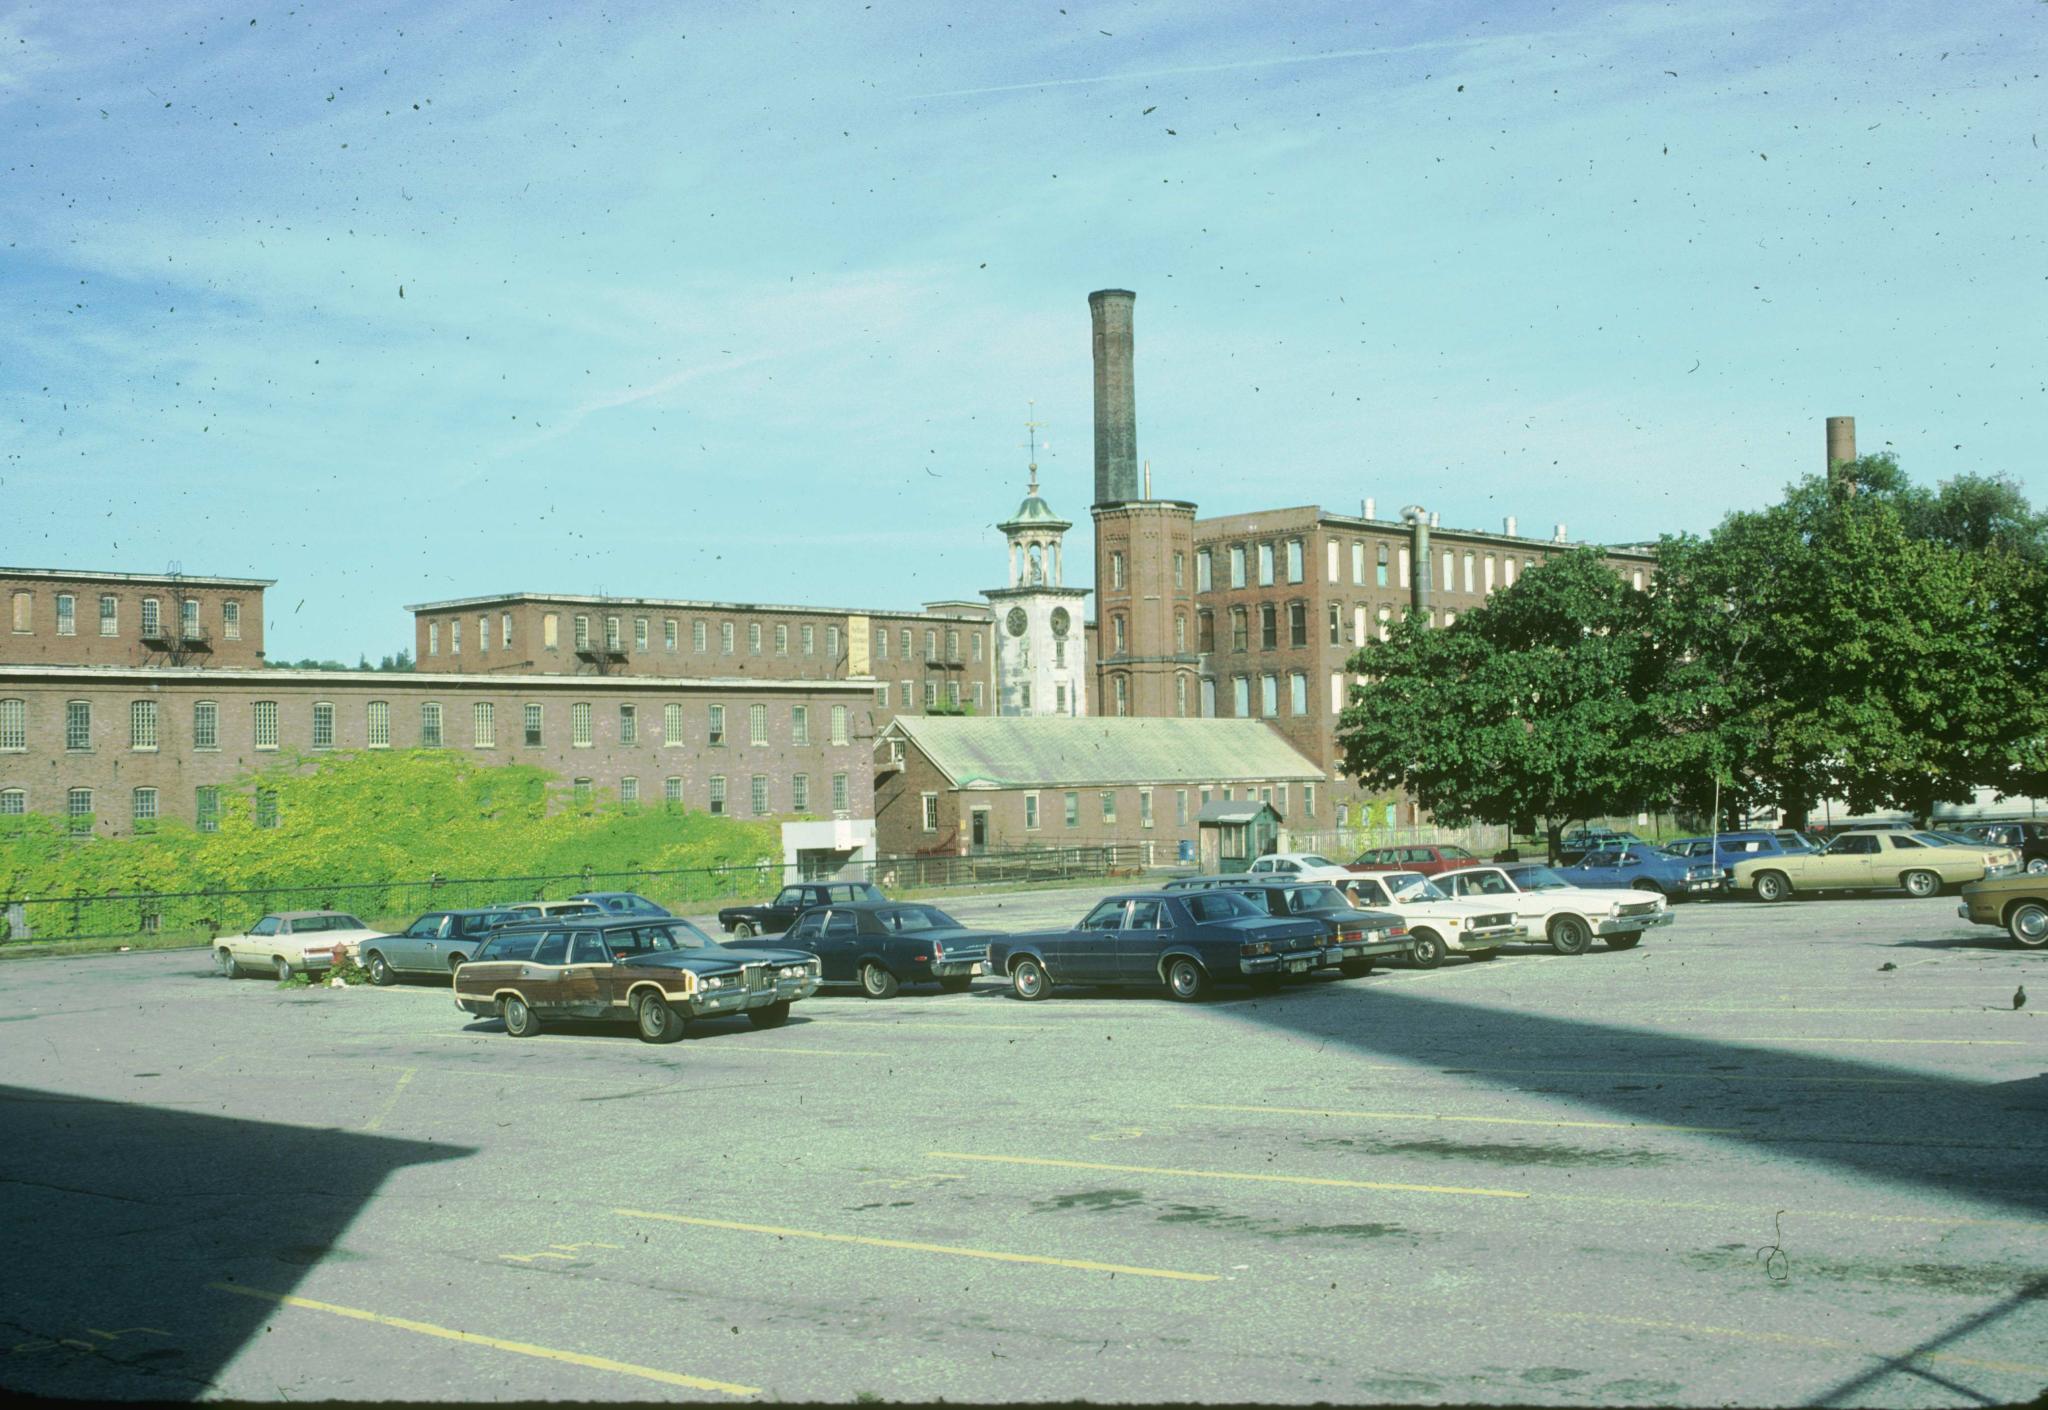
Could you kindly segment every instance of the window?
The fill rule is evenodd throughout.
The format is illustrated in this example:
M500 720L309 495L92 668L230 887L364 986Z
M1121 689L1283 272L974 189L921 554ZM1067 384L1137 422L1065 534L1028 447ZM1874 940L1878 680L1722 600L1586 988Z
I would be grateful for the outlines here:
M937 634L935 629L927 629L925 633L924 646L924 659L928 662L937 661Z
M1289 674L1289 693L1290 713L1296 716L1308 714L1308 678L1305 672L1296 671Z
M913 638L912 630L906 627L901 629L899 633L899 643L901 659L908 661L912 658L913 652L912 642Z
M1475 554L1467 550L1463 555L1463 590L1469 594L1475 592Z
M66 807L67 831L74 835L90 834L93 821L92 790L85 788L68 789Z
M1233 678L1233 696L1234 716L1240 718L1249 718L1251 714L1249 688L1249 677L1240 675Z
M1382 605L1377 609L1378 635L1381 640L1388 640L1390 636L1391 610L1390 606Z
M1038 830L1040 826L1039 815L1039 796L1035 793L1026 793L1023 800L1024 806L1024 823L1026 830Z
M1305 647L1308 643L1306 604L1298 602L1288 604L1289 638L1291 647Z
M552 612L542 614L542 645L545 650L559 650L559 614Z
M1489 552L1483 561L1483 583L1484 591L1490 595L1495 588L1496 568L1496 557Z
M938 701L938 683L936 679L927 677L924 682L924 704L927 709L937 706Z
M835 813L844 813L849 811L849 779L847 774L842 772L832 775L832 807Z
M1275 580L1275 554L1274 545L1269 542L1261 542L1257 547L1258 584L1262 586L1272 585Z
M31 592L18 590L12 594L12 630L17 633L27 633L32 631L32 612L33 596Z
M833 705L830 711L830 743L834 745L846 745L849 741L848 731L849 713L847 707L843 705ZM979 695L980 687L977 683L977 704L979 704Z
M827 654L830 659L836 662L840 654L840 631L838 625L830 625L827 629Z
M572 803L578 812L587 812L591 810L594 799L594 787L593 780L587 777L577 777L572 780Z
M1197 614L1197 652L1208 653L1215 651L1215 624L1213 611L1209 609L1200 609Z
M1196 560L1196 578L1195 587L1197 592L1209 592L1213 586L1213 555L1211 549L1203 548L1197 551Z
M683 799L683 779L677 776L669 776L664 781L664 807L670 811L676 811L680 809Z
M104 637L112 637L118 635L118 599L111 595L102 595L99 600L100 635Z
M719 704L709 705L707 742L710 747L723 747L725 743L726 725L726 706Z
M674 702L663 705L663 747L681 747L684 743L683 705Z
M700 619L692 622L692 649L696 652L703 652L707 650L708 639L706 622Z
M637 776L625 776L620 779L620 801L623 810L629 812L637 811L639 803L639 788Z
M948 706L958 707L960 703L960 683L955 680L946 682L946 693Z
M673 618L666 618L664 622L664 650L669 653L675 653L678 648L678 621Z
M750 795L751 811L754 816L765 816L768 812L768 780L765 775L752 775L750 781Z
M1176 789L1176 822L1178 826L1185 827L1189 821L1189 791L1185 788Z
M801 654L808 656L815 655L815 625L808 623L800 625L799 638Z
M899 710L906 711L911 710L913 703L913 682L909 680L903 680L899 682L898 705Z
M279 724L278 705L276 701L255 701L252 707L253 737L254 748L261 750L276 750L279 744Z
M450 646L450 655L461 655L462 625L460 619L452 619L449 624Z
M1110 587L1115 588L1125 587L1124 554L1120 551L1112 551L1110 555Z
M1064 825L1069 828L1078 828L1079 812L1078 792L1069 791L1064 794Z
M369 701L366 705L366 743L369 748L388 748L390 744L390 706L388 701Z
M56 595L56 624L57 634L65 636L75 635L76 625L75 619L76 599L74 594L60 593Z
M1315 791L1316 787L1314 783L1303 783L1303 796L1302 811L1304 817L1313 817L1315 813Z
M889 704L889 685L885 682L875 687L875 703L878 708L887 708Z
M1147 829L1154 827L1153 802L1153 790L1149 788L1140 788L1138 792L1140 827Z
M1444 570L1443 577L1443 587L1446 592L1455 590L1455 578L1456 556L1455 551L1445 550L1443 557Z
M619 709L619 741L621 745L634 745L638 743L637 706L632 704L620 704Z
M1175 651L1184 653L1187 648L1187 625L1185 613L1177 613L1175 617Z
M132 791L131 808L132 825L135 831L144 832L153 830L158 817L158 790L153 787L138 787Z
M1277 626L1277 609L1272 603L1265 603L1259 607L1261 649L1266 650L1273 650L1277 648L1278 639Z
M1173 586L1177 589L1184 587L1185 583L1185 552L1176 550L1173 556Z
M1272 718L1278 714L1278 677L1274 674L1268 673L1261 676L1261 716L1267 718Z
M473 704L473 743L476 748L495 748L494 707L492 702L480 701Z
M1113 635L1113 653L1117 655L1126 654L1127 647L1125 618L1120 615L1112 617Z
M1126 716L1129 712L1129 677L1119 673L1113 679L1114 712L1118 716Z
M1292 583L1300 583L1304 581L1305 572L1304 555L1304 543L1302 539L1297 538L1286 541L1286 560L1287 582Z
M428 639L427 655L436 656L440 655L439 644L439 622L429 622L427 627Z
M984 658L984 639L981 633L974 632L970 634L971 650L971 660L979 664Z
M1201 715L1204 719L1216 717L1217 693L1215 678L1206 676L1201 679L1200 688Z
M635 617L634 622L634 645L633 649L637 652L646 652L649 647L649 619L645 617Z
M1339 604L1331 603L1328 609L1328 637L1330 646L1341 645L1343 640L1343 629L1341 608Z
M937 793L922 793L921 798L922 831L935 834L939 825L939 799Z
M983 682L977 681L971 685L973 708L978 715L985 708L984 687Z
M528 747L539 747L543 741L544 710L542 704L530 702L523 705L523 744Z
M26 704L23 699L0 699L0 752L24 752L26 748Z
M1284 816L1287 815L1289 786L1284 783L1277 785L1275 801L1276 810Z
M722 654L732 654L735 649L735 625L729 621L720 623L720 648Z
M1411 586L1411 567L1410 552L1407 547L1403 547L1399 550L1398 577L1400 587L1406 588Z
M792 776L791 806L793 811L801 813L809 811L809 782L807 774L799 773Z
M871 644L873 648L874 654L877 659L889 659L889 633L886 628L878 627L871 631Z
M762 624L758 622L750 622L747 629L748 647L749 654L760 654L763 642L763 635Z
M329 749L333 747L334 737L334 705L322 702L312 705L312 719L311 746L316 749Z
M748 708L749 741L751 745L760 746L767 744L767 707L763 704L752 704Z
M197 639L200 635L200 605L197 599L187 599L182 600L180 609L181 633L185 639Z
M443 746L442 715L442 708L439 703L428 702L421 704L421 746L427 748L438 748Z
M1363 541L1353 541L1351 545L1351 580L1354 585L1363 585L1365 581L1365 545ZM1333 577L1332 583L1338 580Z
M490 619L487 613L478 616L477 629L478 652L488 653L491 646L491 640Z
M606 650L614 652L622 650L621 620L618 616L607 615L604 621L604 645Z
M1377 548L1375 585L1383 588L1388 586L1389 562L1389 550L1387 545L1381 543ZM1362 574L1358 575L1362 582Z
M274 790L259 788L255 793L254 821L256 827L262 829L273 829L279 826L279 814L277 794Z
M1189 677L1184 673L1176 673L1176 709L1179 716L1186 717L1188 713L1188 683Z
M1346 695L1344 677L1342 672L1331 672L1329 678L1329 687L1330 713L1334 716L1340 714L1345 705Z
M1230 578L1229 587L1234 588L1242 588L1246 586L1246 551L1244 545L1236 544L1229 547L1229 564Z
M141 604L141 632L144 638L161 637L161 605L159 599L152 597L145 597Z
M1054 664L1056 668L1064 668L1066 664L1067 641L1063 638L1054 640ZM1024 654L1024 664L1028 664L1028 646Z
M779 623L775 626L774 636L775 654L779 656L787 656L789 652L789 633L787 624Z
M213 833L219 830L219 791L217 786L201 786L195 789L195 818L197 830L203 833Z
M1103 790L1100 794L1100 801L1102 820L1105 824L1113 824L1117 821L1116 804L1116 793L1112 790Z
M574 702L571 707L572 747L590 747L593 743L593 707L587 702Z
M1032 700L1032 692L1031 683L1027 681L1019 683L1019 705L1021 710L1030 711ZM1063 692L1064 686L1058 688Z
M1246 607L1241 605L1230 608L1231 632L1231 649L1235 652L1245 652L1248 648L1248 616Z
M507 649L511 648L513 631L513 615L509 612L502 612L500 632L501 646Z
M803 705L792 706L792 728L791 743L798 745L806 745L810 744L808 725L808 707Z
M724 776L714 775L709 780L708 810L711 815L724 815L726 811L726 780Z
M959 630L948 628L945 635L945 654L948 661L956 662L960 660L959 635Z
M573 648L578 651L588 650L590 643L590 618L585 614L576 614L573 619L572 628L572 636Z

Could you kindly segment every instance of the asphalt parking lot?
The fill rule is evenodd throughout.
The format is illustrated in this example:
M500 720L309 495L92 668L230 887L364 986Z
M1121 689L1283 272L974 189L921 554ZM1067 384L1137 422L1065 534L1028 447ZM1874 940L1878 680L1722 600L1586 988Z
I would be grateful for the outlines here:
M308 991L213 977L198 950L0 964L0 1120L3 1386L62 1397L291 1399L1124 1400L1967 1405L2030 1399L2048 1386L2048 1028L2011 996L2030 976L2048 1006L2045 958L1962 922L1944 899L1693 904L1636 950L1560 958L1535 949L1180 1006L1152 994L1066 993L1026 1006L997 981L877 1003L827 991L772 1032L723 1021L670 1048L639 1044L628 1027L564 1026L515 1042L426 985ZM965 921L1017 927L1076 918L1095 891L953 902Z

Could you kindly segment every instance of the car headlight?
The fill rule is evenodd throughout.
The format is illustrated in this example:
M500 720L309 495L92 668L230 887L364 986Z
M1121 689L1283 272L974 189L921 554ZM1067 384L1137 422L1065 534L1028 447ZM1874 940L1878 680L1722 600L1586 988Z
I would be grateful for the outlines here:
M1239 949L1242 956L1258 956L1269 955L1273 953L1273 947L1270 941L1244 942Z
M779 972L779 978L802 978L807 972L807 966L801 965L784 966Z
M726 979L714 976L705 978L700 981L700 987L708 990L725 987Z

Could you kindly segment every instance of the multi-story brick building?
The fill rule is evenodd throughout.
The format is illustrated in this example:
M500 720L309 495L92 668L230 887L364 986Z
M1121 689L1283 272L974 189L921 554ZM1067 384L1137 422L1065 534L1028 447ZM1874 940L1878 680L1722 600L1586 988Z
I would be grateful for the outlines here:
M263 593L272 580L0 567L0 596L6 599L7 631L0 639L0 665L43 664L126 666L205 664L226 667L261 666L263 659Z

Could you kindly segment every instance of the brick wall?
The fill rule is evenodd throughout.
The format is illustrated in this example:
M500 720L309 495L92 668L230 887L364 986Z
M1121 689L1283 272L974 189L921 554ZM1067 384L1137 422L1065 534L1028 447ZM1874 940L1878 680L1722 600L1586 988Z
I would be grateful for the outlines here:
M187 663L229 668L260 667L263 659L263 584L255 581L159 580L116 577L27 575L0 570L0 665L135 666L164 663L172 651L187 653ZM155 601L160 637L145 642L143 633L144 600ZM183 625L182 602L196 600L198 635L189 639ZM60 631L60 598L71 599L70 631ZM102 599L112 599L111 635L103 631ZM231 637L227 604L233 604L238 620Z

